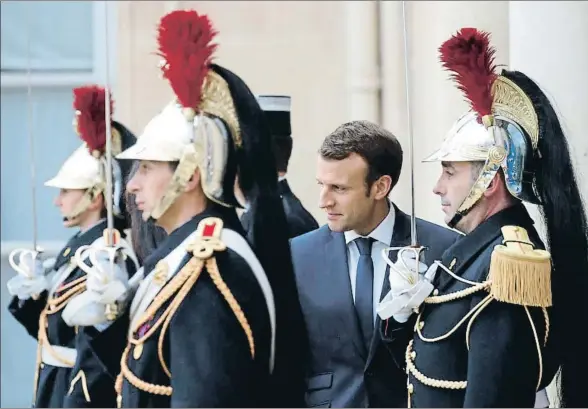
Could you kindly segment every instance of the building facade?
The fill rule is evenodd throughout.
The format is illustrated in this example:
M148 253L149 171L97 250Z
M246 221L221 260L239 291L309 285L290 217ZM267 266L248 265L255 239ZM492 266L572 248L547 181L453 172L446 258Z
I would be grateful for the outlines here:
M80 144L70 124L73 117L71 87L94 82L111 84L115 102L114 117L139 135L145 125L173 96L167 83L159 75L155 28L161 16L173 9L193 7L209 15L219 33L217 62L237 72L256 93L291 94L294 147L288 178L294 191L320 222L326 220L318 206L318 189L315 179L314 158L323 138L339 125L353 119L367 119L381 124L398 136L406 152L401 178L390 197L404 210L410 212L411 198L402 1L115 1L54 1L36 2L2 1L1 20L1 230L3 255L18 245L30 245L33 232L30 139L34 140L36 214L39 240L49 250L59 248L70 233L61 226L61 218L51 202L56 193L42 184L53 175L70 152ZM554 101L568 136L585 196L588 200L588 142L584 130L588 107L588 48L581 42L588 37L588 1L414 1L406 2L410 112L412 117L416 215L440 224L444 223L439 201L431 191L441 169L437 164L424 164L419 161L438 146L453 122L467 107L439 63L437 49L441 43L463 26L477 27L492 33L492 41L498 51L497 62L522 71L534 78ZM2 376L2 406L28 406L34 359L34 344L19 338L22 331L2 319L2 374L11 373L10 377ZM5 283L10 274L2 263L2 295L5 300Z
M89 82L110 83L114 91L115 117L137 133L173 96L167 83L159 75L155 27L161 16L172 9L193 7L210 15L218 32L217 62L236 71L256 93L283 93L292 95L294 149L288 179L303 202L321 223L326 220L317 205L318 193L312 163L322 139L340 124L351 119L368 119L382 124L399 138L406 152L401 179L390 197L403 209L410 211L410 160L407 114L402 2L222 1L2 2L2 168L12 170L2 173L2 245L31 240L32 218L29 137L34 137L37 215L40 241L54 242L68 237L51 205L54 192L41 186L78 142L71 128L71 86ZM570 140L584 192L588 192L588 141L583 135L583 120L588 108L588 47L578 47L570 38L588 38L588 2L421 1L406 3L410 108L412 120L416 215L442 224L442 211L430 192L440 170L436 164L424 164L419 161L436 147L466 105L438 62L437 47L460 27L471 26L491 32L499 63L531 75L555 101ZM31 97L26 93L28 83L32 84Z

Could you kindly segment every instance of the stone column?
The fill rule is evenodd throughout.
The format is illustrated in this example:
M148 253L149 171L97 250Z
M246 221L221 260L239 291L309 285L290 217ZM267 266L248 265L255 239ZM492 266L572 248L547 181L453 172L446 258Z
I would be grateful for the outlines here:
M350 1L345 3L345 17L346 21L345 32L345 40L347 51L346 59L347 71L347 85L349 100L349 106L348 110L349 120L368 120L376 123L380 123L379 111L380 84L379 79L378 44L377 3L370 1Z
M526 1L524 2L510 2L510 68L523 72L534 80L550 99L557 113L568 140L580 187L586 201L588 199L588 138L586 138L586 120L588 113L588 43L588 2L560 1L556 2ZM533 206L529 206L534 217L538 220L538 213Z

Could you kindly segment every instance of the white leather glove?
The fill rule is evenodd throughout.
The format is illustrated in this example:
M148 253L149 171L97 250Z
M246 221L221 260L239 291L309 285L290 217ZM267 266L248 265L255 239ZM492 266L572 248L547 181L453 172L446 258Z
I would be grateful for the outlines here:
M120 248L117 252L114 248L100 247L94 247L76 252L76 257L79 261L78 266L87 273L86 291L70 300L62 314L64 321L71 326L94 326L101 331L107 328L118 316L123 309L130 296L128 281L128 275ZM91 260L92 268L83 262L87 255Z
M438 265L435 263L428 267L423 263L416 260L417 252L410 249L401 249L398 253L398 260L392 264L386 254L384 254L386 262L390 265L389 276L391 290L382 300L378 306L377 312L381 319L383 320L393 317L397 322L402 323L406 322L413 313L415 308L421 305L433 290L432 282L436 274Z
M38 295L49 288L50 283L45 274L46 271L52 269L56 259L50 259L44 260L40 257L40 253L36 251L27 249L16 249L9 256L9 262L11 266L18 274L7 282L7 287L8 291L12 296L16 296L21 300L26 300L30 298L36 299ZM18 261L14 260L18 255Z

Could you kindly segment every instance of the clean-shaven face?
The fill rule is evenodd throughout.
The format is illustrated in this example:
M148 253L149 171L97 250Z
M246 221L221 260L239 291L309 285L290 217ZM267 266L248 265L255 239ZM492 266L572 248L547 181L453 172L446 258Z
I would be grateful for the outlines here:
M320 188L319 206L327 213L328 225L332 231L341 232L352 230L362 230L367 221L371 221L371 215L374 210L376 203L372 189L368 189L366 185L366 178L368 171L367 163L362 157L354 153L342 160L325 159L319 155L318 160L316 178Z
M148 212L150 215L163 196L171 181L174 172L170 166L169 162L147 161L140 161L139 166L137 170L127 184L127 189L131 194L135 195L135 202L138 209L143 213Z
M459 207L467 196L477 177L478 176L473 174L474 168L472 162L442 162L442 171L441 175L432 191L441 198L441 206L445 216L444 220L447 225L450 222L456 213ZM462 223L460 222L456 228Z

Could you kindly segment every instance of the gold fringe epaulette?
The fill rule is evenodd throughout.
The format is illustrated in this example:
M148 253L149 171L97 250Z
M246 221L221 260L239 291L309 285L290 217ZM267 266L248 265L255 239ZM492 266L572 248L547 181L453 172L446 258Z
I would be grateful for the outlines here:
M551 254L544 250L535 249L533 243L531 243L527 232L524 228L515 226L503 226L502 231L504 244L496 246L492 254L489 275L491 282L490 292L496 300L518 305L540 307L548 307L552 305L551 281Z
M186 250L194 255L185 266L172 278L156 297L138 322L136 327L129 336L128 343L121 358L121 372L116 379L115 388L117 395L117 406L122 407L122 383L124 378L137 389L152 394L172 396L172 386L151 384L140 379L129 368L127 362L132 348L134 358L140 360L143 344L157 329L161 327L158 343L158 357L163 370L171 379L171 372L164 359L163 348L163 341L172 317L190 290L197 281L205 267L213 282L226 300L244 331L248 340L252 359L254 358L255 350L253 335L251 328L239 304L224 281L218 268L214 253L226 250L226 245L220 240L224 222L218 218L208 217L199 223L195 240L187 246ZM142 325L151 319L160 308L173 297L172 301L158 319L142 337L135 339L134 332Z

